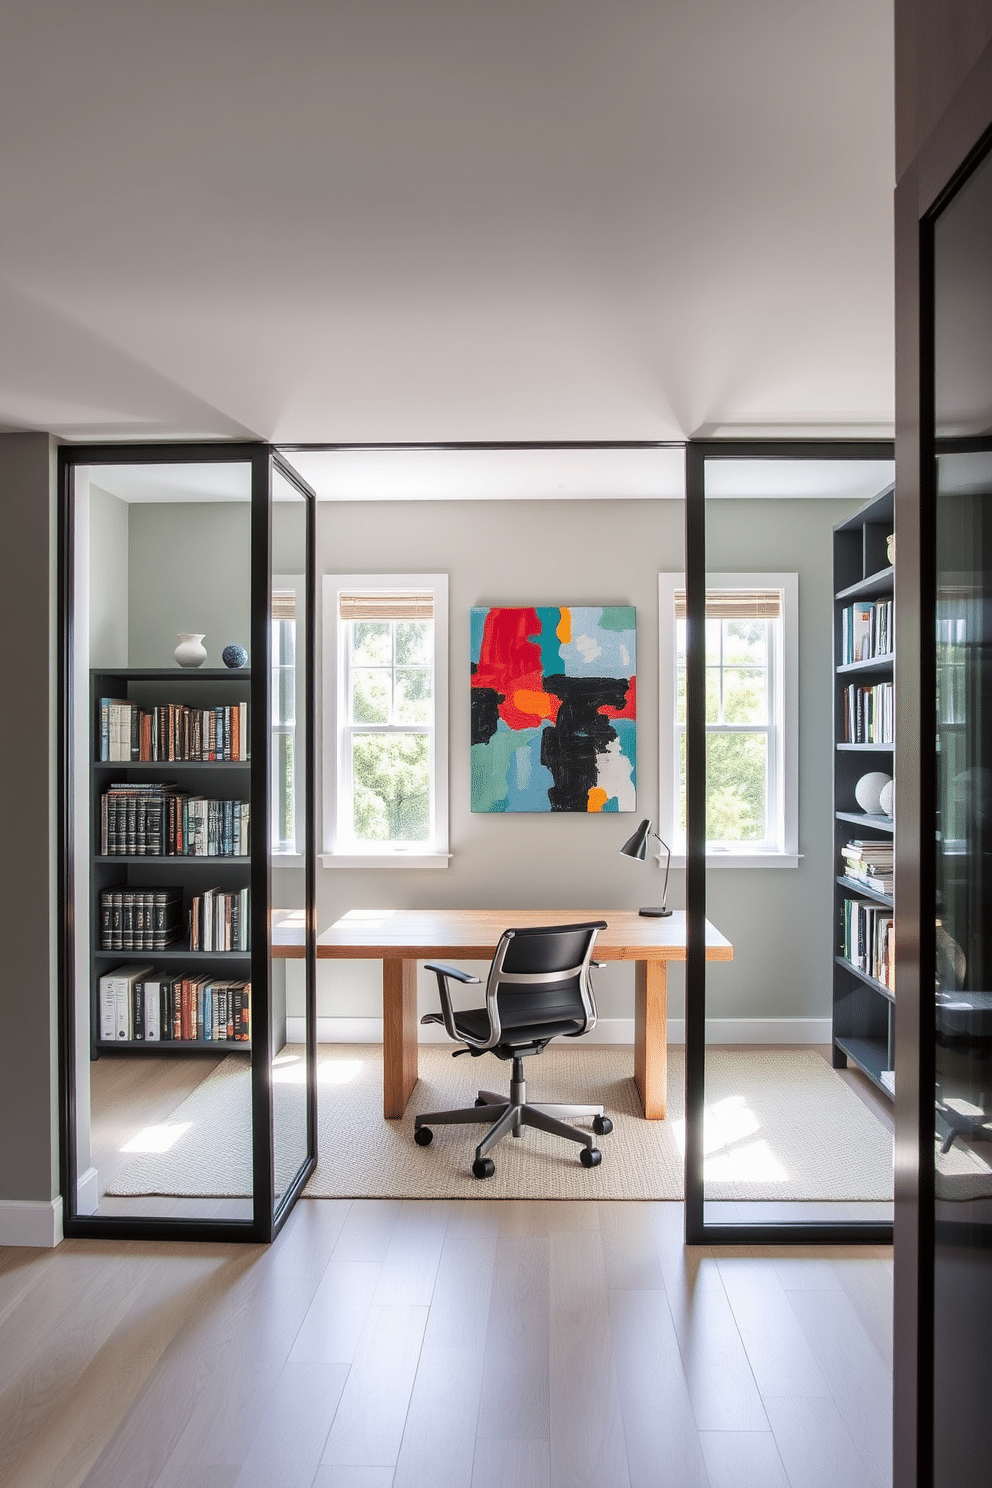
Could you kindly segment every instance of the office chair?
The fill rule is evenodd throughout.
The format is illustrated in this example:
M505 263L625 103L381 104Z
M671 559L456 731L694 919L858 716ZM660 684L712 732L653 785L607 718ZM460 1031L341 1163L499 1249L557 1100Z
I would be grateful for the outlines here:
M509 1097L481 1089L473 1108L417 1115L413 1139L424 1148L432 1142L434 1125L490 1123L490 1129L476 1149L472 1172L479 1179L492 1177L496 1168L488 1153L505 1135L521 1136L525 1125L581 1144L580 1161L587 1169L597 1166L602 1158L590 1134L568 1124L564 1118L592 1117L593 1132L603 1136L613 1129L602 1107L527 1103L523 1058L540 1053L554 1037L580 1037L596 1024L596 1010L590 974L591 954L597 933L607 927L604 921L573 925L506 930L500 938L487 979L485 1007L458 1012L453 1008L448 981L481 985L480 979L452 966L433 963L426 967L437 975L442 1012L424 1015L422 1024L443 1023L450 1038L467 1046L454 1052L453 1057L467 1053L475 1058L489 1051L502 1060L513 1060Z

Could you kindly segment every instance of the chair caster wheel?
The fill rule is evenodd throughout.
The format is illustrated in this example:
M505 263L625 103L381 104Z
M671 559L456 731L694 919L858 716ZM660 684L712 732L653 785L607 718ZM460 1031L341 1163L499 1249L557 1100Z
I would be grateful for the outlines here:
M483 1107L488 1103L480 1097L477 1097L474 1102L475 1107Z
M495 1172L495 1166L493 1161L487 1157L473 1161L473 1175L478 1179L484 1179L492 1177Z
M598 1149L583 1147L580 1153L580 1162L586 1168L592 1168L599 1165L602 1159L602 1154Z
M414 1133L414 1139L417 1145L422 1147L426 1147L430 1145L433 1139L433 1130L425 1126L416 1129Z
M609 1117L603 1116L595 1116L592 1125L595 1134L600 1135L605 1135L610 1133L613 1128L613 1124Z

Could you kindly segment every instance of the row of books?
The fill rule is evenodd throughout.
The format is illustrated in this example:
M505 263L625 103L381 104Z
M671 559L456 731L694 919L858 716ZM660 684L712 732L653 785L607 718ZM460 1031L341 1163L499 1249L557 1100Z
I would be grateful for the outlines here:
M841 613L841 645L840 664L844 665L890 655L893 650L893 599L886 599L875 602L857 603L844 608Z
M179 790L175 785L120 782L111 785L100 797L100 851L102 856L198 856L243 857L250 855L250 804L244 801L207 798Z
M185 928L183 909L183 891L181 886L151 890L108 889L100 892L100 947L104 950L148 950L163 949L181 938Z
M894 684L889 681L869 686L848 685L843 692L843 742L877 744L894 742L895 721L894 706Z
M248 981L154 971L151 966L125 965L100 977L99 988L100 1042L107 1043L195 1042L200 1043L249 1043L251 1034L251 985Z
M101 762L180 761L239 761L249 758L248 706L246 702L201 709L178 703L168 703L146 709L131 701L101 697L98 706L98 757Z
M225 891L219 888L210 889L193 898L189 918L191 950L221 952L225 951L246 952L250 950L250 889L246 886L237 891Z
M895 936L893 911L889 908L864 900L844 898L842 910L842 956L857 968L894 991L895 963Z
M894 887L894 848L892 843L854 839L843 846L844 875L878 892L892 895Z

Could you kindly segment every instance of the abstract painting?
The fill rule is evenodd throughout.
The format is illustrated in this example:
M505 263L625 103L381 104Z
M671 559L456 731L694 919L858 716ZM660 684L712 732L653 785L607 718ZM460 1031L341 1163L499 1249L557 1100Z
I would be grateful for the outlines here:
M635 810L636 718L635 611L632 606L476 607L471 610L471 719L472 811L480 813L563 812L618 812Z

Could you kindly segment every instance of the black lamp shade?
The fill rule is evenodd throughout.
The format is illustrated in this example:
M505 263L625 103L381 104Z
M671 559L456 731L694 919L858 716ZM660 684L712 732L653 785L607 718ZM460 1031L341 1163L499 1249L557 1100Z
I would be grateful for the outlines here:
M624 855L641 861L645 860L647 839L651 831L651 824L650 819L643 819L635 831L618 851Z

